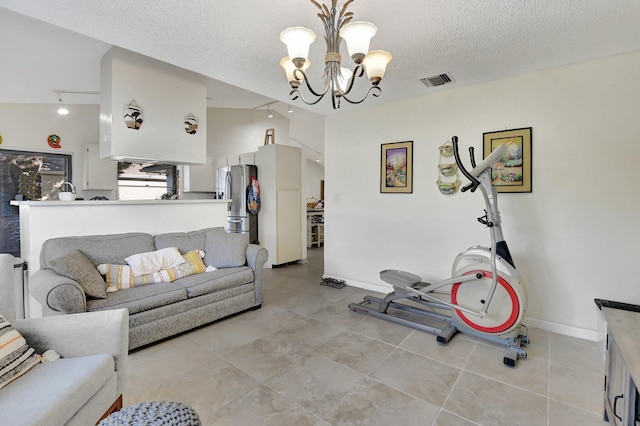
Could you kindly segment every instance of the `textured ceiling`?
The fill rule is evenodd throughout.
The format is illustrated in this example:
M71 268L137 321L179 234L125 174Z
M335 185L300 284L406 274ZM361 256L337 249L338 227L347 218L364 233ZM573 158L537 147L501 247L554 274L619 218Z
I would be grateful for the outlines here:
M325 49L316 8L307 0L194 0L187 2L172 0L105 1L67 0L0 0L0 46L3 56L0 72L0 102L56 102L53 90L99 91L99 60L112 44L209 76L209 105L214 107L251 108L275 100L281 101L283 110L287 108L289 87L278 63L287 50L278 38L281 30L291 26L306 26L318 33L318 39L311 47L310 81L318 86ZM636 50L640 50L640 0L406 0L395 2L380 0L355 0L349 8L357 19L377 24L378 34L372 39L371 48L388 50L394 56L382 85L383 95L366 101L359 106L343 105L340 110L345 111L396 101L439 91ZM452 85L428 89L418 79L446 72L456 80ZM292 104L323 115L333 114L329 99L309 108L297 101ZM79 104L95 102L90 95L77 95Z

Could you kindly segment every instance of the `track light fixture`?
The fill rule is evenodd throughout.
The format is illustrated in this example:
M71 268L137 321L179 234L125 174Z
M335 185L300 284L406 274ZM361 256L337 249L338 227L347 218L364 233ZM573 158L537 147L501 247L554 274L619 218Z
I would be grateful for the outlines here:
M56 92L57 95L59 100L59 106L57 110L57 113L62 116L65 116L69 114L70 112L68 108L62 103L60 92Z

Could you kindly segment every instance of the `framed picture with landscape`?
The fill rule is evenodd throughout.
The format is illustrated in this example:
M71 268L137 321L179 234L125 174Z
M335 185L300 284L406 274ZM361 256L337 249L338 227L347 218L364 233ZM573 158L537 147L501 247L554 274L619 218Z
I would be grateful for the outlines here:
M501 159L492 166L492 181L495 187L498 192L525 193L532 193L532 127L524 128L483 133L483 139L484 143L483 148L483 157L485 158L492 152L501 145L507 144L507 149Z
M412 193L413 173L413 154L412 156L413 141L408 141L404 142L381 144L380 193Z

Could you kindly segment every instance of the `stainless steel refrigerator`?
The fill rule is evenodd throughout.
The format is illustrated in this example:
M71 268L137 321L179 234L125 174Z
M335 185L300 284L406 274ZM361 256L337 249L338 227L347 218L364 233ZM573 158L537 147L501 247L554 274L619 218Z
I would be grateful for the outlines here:
M224 167L218 171L218 178L224 177L224 198L233 200L228 204L227 232L232 232L245 233L249 234L249 243L258 244L258 214L251 214L247 206L249 187L251 184L251 177L258 180L258 171L256 165L235 165Z

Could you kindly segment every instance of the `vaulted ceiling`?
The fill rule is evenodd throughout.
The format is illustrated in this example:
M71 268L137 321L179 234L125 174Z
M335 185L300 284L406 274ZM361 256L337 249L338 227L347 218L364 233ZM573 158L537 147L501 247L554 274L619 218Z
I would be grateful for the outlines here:
M304 26L314 30L319 37L311 47L310 82L319 86L325 48L320 20L316 16L317 10L309 0L194 0L187 2L172 0L120 0L102 1L70 0L0 0L0 50L3 56L0 71L0 102L54 103L58 101L55 90L99 92L99 60L112 44L209 76L209 107L251 108L276 100L282 102L272 107L286 111L288 103L324 115L335 114L328 99L310 107L288 98L289 88L279 64L280 57L286 56L286 48L279 40L280 31L291 26ZM378 26L378 34L372 39L371 48L391 51L393 58L382 84L383 94L358 106L343 104L339 112L397 101L440 91L632 51L640 50L640 2L636 0L406 0L395 2L380 0L355 0L349 7L357 20L371 21ZM444 86L428 88L419 79L447 72L455 82ZM65 95L67 103L98 103L96 95Z

